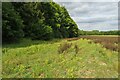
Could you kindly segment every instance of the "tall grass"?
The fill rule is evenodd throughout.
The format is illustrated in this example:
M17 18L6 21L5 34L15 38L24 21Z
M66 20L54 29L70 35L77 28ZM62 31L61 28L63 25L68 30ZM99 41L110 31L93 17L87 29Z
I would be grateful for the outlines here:
M119 37L120 39L120 37L116 36L117 37L112 36L114 37L109 36L111 37L101 36L83 36L80 38L89 39L90 39L94 41L94 43L99 43L104 46L104 47L113 51L118 51Z
M118 68L116 67L118 64L118 52L113 51L103 48L101 44L96 44L92 42L89 41L91 40L83 39L76 39L78 40L69 41L65 40L45 41L31 41L28 43L27 44L28 41L20 42L22 43L16 44L4 45L3 49L2 62L2 77L5 78L74 78L117 78L118 76L118 71L117 73ZM60 54L58 54L58 53L60 49Z
M62 53L66 51L68 50L66 49L69 49L72 45L72 43L69 43L65 42L61 44L60 45L58 48L58 53Z

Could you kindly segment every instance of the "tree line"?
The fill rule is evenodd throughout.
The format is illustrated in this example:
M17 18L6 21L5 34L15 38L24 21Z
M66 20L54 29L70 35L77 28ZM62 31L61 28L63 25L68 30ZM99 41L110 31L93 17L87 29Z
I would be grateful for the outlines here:
M60 6L60 5L54 2L3 2L2 5L2 39L3 43L7 43L16 42L20 40L22 38L31 38L33 40L49 40L55 38L68 38L77 37L78 35L78 28L76 24L72 19L64 6Z
M79 35L120 35L120 30L117 30L105 31L94 30L90 31L79 30Z

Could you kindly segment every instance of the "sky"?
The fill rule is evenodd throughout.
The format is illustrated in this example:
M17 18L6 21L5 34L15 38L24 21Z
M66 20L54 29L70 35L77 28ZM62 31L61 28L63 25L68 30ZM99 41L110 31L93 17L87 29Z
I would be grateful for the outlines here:
M80 2L78 0L78 2L76 1L72 2L69 0L69 2L60 2L57 0L53 0L62 6L66 6L65 7L69 13L71 17L76 23L78 26L80 30L98 30L103 31L114 30L118 30L118 2L86 2L88 1L84 2Z

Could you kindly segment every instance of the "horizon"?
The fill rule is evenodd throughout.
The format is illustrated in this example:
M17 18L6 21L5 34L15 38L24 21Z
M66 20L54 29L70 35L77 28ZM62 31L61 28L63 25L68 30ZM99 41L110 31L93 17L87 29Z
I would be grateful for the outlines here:
M102 30L103 32L112 31L120 31L120 30ZM95 30L97 29L89 30L84 30L78 29L81 31L97 31ZM102 32L101 31L101 30L97 30L98 31Z

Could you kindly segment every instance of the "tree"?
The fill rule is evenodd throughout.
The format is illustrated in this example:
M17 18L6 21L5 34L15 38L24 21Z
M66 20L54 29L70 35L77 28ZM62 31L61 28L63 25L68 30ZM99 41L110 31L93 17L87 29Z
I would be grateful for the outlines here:
M24 38L30 38L34 40L34 39L41 40L48 40L54 38L60 38L77 37L78 35L78 28L76 24L72 19L69 14L66 8L61 6L58 4L54 2L13 2L9 2L8 5L7 5L3 3L3 7L5 11L4 10L3 21L4 27L4 31L7 31L9 35L12 35L11 39L15 36L19 36L20 35L24 32ZM12 25L17 26L16 29L10 30L12 29L9 26L10 26L14 26ZM7 14L11 15L8 17L5 15ZM14 35L13 37L13 35L14 33L19 35ZM10 28L8 32L8 26ZM7 37L4 35L5 38L4 39ZM13 9L10 11L8 10ZM19 31L17 31L17 30L21 30ZM6 34L6 32L3 33ZM14 19L13 17L14 15ZM12 20L11 18L12 16ZM24 24L24 28L23 26ZM10 31L14 31L12 32ZM13 24L14 23L16 24Z
M2 20L3 18L2 25L3 23L2 28L2 35L3 43L5 42L9 42L20 41L18 40L24 36L23 30L22 30L24 26L23 24L23 20L22 22L20 15L19 17L19 13L17 13L14 9L14 8L11 3L4 3L3 1L2 5L3 3L2 10Z

